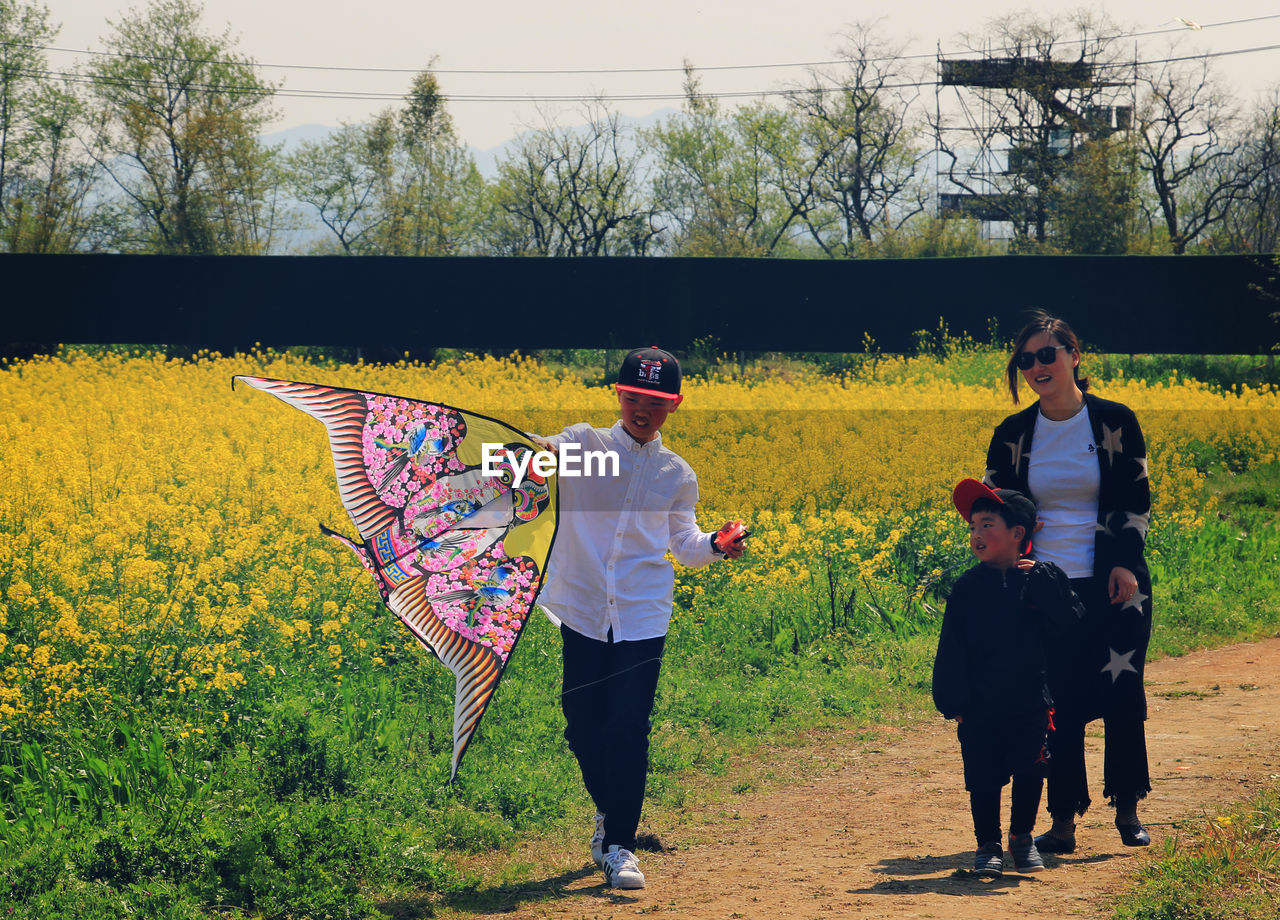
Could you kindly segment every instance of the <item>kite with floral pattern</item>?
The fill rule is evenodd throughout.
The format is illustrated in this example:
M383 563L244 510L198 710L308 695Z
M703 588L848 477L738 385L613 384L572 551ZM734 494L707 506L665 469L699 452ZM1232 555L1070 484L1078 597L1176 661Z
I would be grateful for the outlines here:
M440 404L347 389L243 375L233 378L270 393L321 421L327 428L340 497L360 536L355 540L326 528L321 529L351 549L375 579L385 604L456 677L452 771L454 775L528 618L541 585L556 527L556 481L529 471L517 482L516 468L526 466L522 453L536 449L522 432L497 420ZM502 445L495 476L481 471L485 445Z

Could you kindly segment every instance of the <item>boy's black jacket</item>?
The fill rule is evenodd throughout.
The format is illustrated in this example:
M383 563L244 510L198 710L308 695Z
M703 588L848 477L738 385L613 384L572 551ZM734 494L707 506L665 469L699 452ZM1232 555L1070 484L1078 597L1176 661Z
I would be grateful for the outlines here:
M1046 680L1045 643L1065 638L1085 613L1064 572L1053 563L1037 562L1027 574L1015 568L1004 571L980 563L958 578L948 599L933 671L933 696L936 708L947 718L961 717L968 722L990 721L1048 709L1054 704Z

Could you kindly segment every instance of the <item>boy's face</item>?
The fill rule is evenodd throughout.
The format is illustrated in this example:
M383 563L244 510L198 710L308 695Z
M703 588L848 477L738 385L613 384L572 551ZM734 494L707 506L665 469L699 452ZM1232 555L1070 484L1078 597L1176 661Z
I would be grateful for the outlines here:
M1025 541L1024 528L1020 526L1010 528L1000 515L993 511L976 511L971 515L970 526L970 547L979 562L1003 568L1013 566L1021 556L1021 547Z
M649 395L623 390L617 390L621 420L626 431L640 443L646 443L656 436L670 413L676 409L683 400L683 396L679 395L674 398Z

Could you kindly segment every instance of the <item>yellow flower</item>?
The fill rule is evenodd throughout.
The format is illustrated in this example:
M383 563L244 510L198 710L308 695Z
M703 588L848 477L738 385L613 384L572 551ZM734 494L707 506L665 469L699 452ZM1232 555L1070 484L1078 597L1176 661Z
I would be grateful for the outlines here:
M84 355L11 363L0 375L0 568L7 581L0 599L0 730L21 733L29 723L70 726L90 709L115 715L138 694L137 674L194 724L229 723L230 697L257 698L322 661L380 666L415 645L403 629L389 638L375 589L355 556L318 534L318 523L340 525L347 520L334 485L328 441L313 419L258 392L227 389L231 373L309 380L447 402L549 434L580 419L607 426L618 416L613 393L532 360L473 356L439 364L315 366L300 358L264 351L235 359L205 353L188 362L147 355ZM702 526L741 517L753 532L745 557L732 565L677 571L681 610L698 623L723 582L762 589L798 584L823 596L833 580L903 603L967 557L962 525L949 502L956 480L982 474L986 438L1011 407L998 386L1002 355L976 356L992 362L989 384L956 384L945 361L880 355L859 373L830 377L807 370L737 379L729 374L685 381L686 402L664 427L663 439L698 471ZM1280 458L1280 394L1274 387L1217 389L1179 374L1159 385L1125 378L1097 386L1098 394L1131 405L1144 425L1153 498L1151 540L1194 532L1217 512L1195 457L1216 456L1242 469Z

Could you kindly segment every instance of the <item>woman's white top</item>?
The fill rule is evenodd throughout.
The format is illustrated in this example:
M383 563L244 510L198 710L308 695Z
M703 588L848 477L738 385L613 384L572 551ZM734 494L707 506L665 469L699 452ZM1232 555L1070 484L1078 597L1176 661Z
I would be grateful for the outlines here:
M1074 417L1056 422L1041 414L1037 416L1028 463L1028 486L1037 505L1038 515L1044 526L1033 537L1033 555L1036 559L1054 562L1072 579L1090 577L1094 575L1094 551L1101 473L1087 410L1082 408Z

